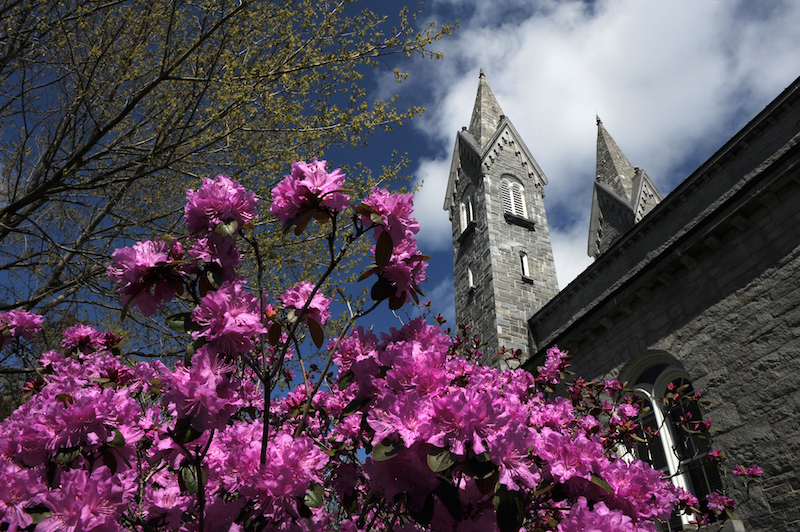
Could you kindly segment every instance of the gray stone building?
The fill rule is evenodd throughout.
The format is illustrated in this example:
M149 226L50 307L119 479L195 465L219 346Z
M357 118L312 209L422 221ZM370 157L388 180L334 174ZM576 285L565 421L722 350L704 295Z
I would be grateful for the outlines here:
M729 455L729 463L759 464L765 469L764 481L749 492L749 499L735 513L746 531L800 531L800 78L781 94L665 198L643 170L632 166L598 119L597 178L593 185L588 252L596 261L562 291L558 292L542 190L548 181L508 118L503 114L482 73L470 126L457 134L444 209L450 213L453 226L456 320L472 324L476 334L488 340L485 362L496 365L513 365L497 354L501 347L522 350L524 367L530 370L541 364L546 349L555 344L570 351L575 372L588 378L618 378L653 400L664 395L668 382L689 383L711 402L702 414L712 417L716 428L724 430L712 443ZM706 448L678 449L677 437L662 430L663 455L658 466L698 495L723 486L741 502L748 495L736 491L741 482L698 465ZM642 422L660 423L658 403L654 402L653 419ZM671 530L688 528L679 518L670 524Z

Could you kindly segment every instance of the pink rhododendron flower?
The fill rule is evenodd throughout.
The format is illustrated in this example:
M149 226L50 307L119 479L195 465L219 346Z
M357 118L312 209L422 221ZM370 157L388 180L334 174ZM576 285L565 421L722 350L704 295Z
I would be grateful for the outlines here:
M759 477L763 474L763 470L760 466L756 465L746 468L741 465L737 465L732 471L733 474L739 476L745 476L753 478Z
M390 261L381 271L380 275L388 281L394 290L393 297L399 299L403 304L411 300L411 291L419 289L419 285L427 279L426 271L427 265L425 258L417 248L416 240L410 237L402 240L399 244L395 244ZM375 254L375 245L371 250Z
M328 173L326 169L328 163L314 158L311 162L298 161L292 164L292 172L283 179L272 191L273 202L270 209L284 226L304 213L309 215L342 212L347 206L350 198L341 192L345 176L340 168Z
M731 511L735 509L735 501L732 499L724 495L717 492L712 492L707 495L706 498L709 508L717 513L721 513L729 510Z
M83 355L105 350L110 350L114 348L122 341L122 337L117 335L110 331L101 332L93 327L77 323L64 331L61 343L62 348L67 352L83 354Z
M178 262L182 257L182 248L176 240L172 245L162 240L156 242L150 241L137 242L134 246L117 249L112 255L112 263L107 269L109 278L122 286L117 291L123 295L119 303L124 307L132 304L139 307L143 314L147 316L153 315L158 308L164 308L163 302L183 293L184 264Z
M173 404L179 417L188 417L192 426L199 431L223 426L242 403L235 394L239 382L231 376L234 367L204 350L200 350L193 357L190 369L180 365L169 375L165 376L165 381L170 387L164 394L165 400Z
M363 201L363 205L370 206L381 219L381 224L376 225L374 235L375 241L384 231L389 233L395 246L406 238L411 237L419 231L420 226L416 219L412 218L413 208L413 194L390 193L387 189L374 187L368 197ZM368 216L361 214L361 222L367 227L375 222Z
M294 308L296 315L305 306L314 288L312 283L305 281L285 291L280 297L284 306ZM328 308L332 300L327 298L318 290L309 304L303 321L312 320L321 325L325 324L330 315Z
M638 405L626 403L621 403L617 409L619 414L625 418L635 418L638 414L639 410Z
M75 470L65 471L62 476L60 489L51 491L44 496L43 501L52 514L37 525L37 531L50 532L69 530L80 531L87 530L109 531L122 530L118 520L127 503L131 499L135 492L126 491L119 478L112 475L107 467L103 466L90 473L83 470Z
M201 237L216 230L220 224L235 222L235 228L225 234L238 234L243 227L251 223L257 216L258 200L253 193L247 191L236 181L224 175L218 175L216 179L204 178L201 186L196 192L190 189L187 193L187 203L185 207L185 220L188 232L192 235Z
M566 518L559 523L558 532L632 532L634 529L631 518L625 515L620 510L611 510L602 502L596 503L590 511L588 507L586 497L579 497L577 502L571 508Z
M202 298L201 303L194 311L192 315L193 320L204 328L191 334L195 339L202 338L206 339L214 350L230 355L234 355L252 350L254 346L254 336L268 331L261 322L259 301L254 295L246 291L241 283L226 281L217 290L209 292L206 296Z
M38 333L41 329L43 317L25 310L12 310L0 313L0 347L5 344L11 342L11 338L22 338L28 340L32 339L33 334Z
M553 385L560 381L562 372L570 365L566 361L568 353L560 350L555 346L547 350L545 364L539 368L539 372L536 378L536 382Z
M595 442L588 440L584 435L579 434L573 438L566 434L554 431L547 427L543 427L540 434L541 438L538 444L540 449L539 454L547 461L550 473L557 482L564 482L574 477L578 477L589 480L593 471L604 458L602 446Z
M38 480L38 473L32 469L20 467L13 463L0 458L0 476L3 480L0 484L0 524L7 523L9 532L14 532L19 528L24 529L31 525L33 521L32 517L27 513L26 509L37 505L41 500L40 494L47 490Z
M240 264L240 256L236 241L233 237L225 236L215 232L210 232L205 237L195 238L192 242L192 247L188 250L188 254L192 257L201 260L207 264L214 264L218 265L224 274L225 279L235 280L237 276L234 268Z

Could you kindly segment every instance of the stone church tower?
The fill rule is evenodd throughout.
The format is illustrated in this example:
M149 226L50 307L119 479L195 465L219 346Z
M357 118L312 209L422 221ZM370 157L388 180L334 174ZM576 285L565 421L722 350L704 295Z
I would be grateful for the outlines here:
M509 119L504 114L481 70L478 89L470 124L457 134L444 205L452 223L456 312L456 320L471 325L471 333L487 341L482 362L496 366L509 356L499 354L503 347L509 350L521 350L523 359L527 358L529 342L526 318L556 295L558 287L548 226L543 200L547 179Z

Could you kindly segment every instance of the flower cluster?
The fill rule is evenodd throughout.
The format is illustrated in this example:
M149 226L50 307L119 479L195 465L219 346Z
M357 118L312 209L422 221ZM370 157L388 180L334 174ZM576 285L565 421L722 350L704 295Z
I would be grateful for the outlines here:
M488 516L500 511L487 496L504 488L512 499L527 507L538 499L536 494L549 490L566 494L575 506L559 504L533 518L535 526L544 527L551 519L562 523L560 530L580 530L593 522L618 523L616 530L650 530L654 519L667 519L682 493L643 462L621 460L606 452L610 444L591 422L565 398L547 399L542 392L530 393L535 387L535 377L521 370L499 371L445 356L450 341L440 330L417 319L376 345L375 339L361 332L339 348L338 359L344 362L354 402L364 405L361 410L367 422L366 434L374 448L391 449L392 459L367 458L368 489L381 493L390 500L399 496L421 503L441 489L444 481L454 489L450 504L463 506L458 512L449 506L434 506L432 521L438 529L455 529L457 525L478 527ZM546 367L559 367L566 355L555 348L549 354ZM349 442L351 427L340 425L333 432L344 431L338 439ZM553 375L543 380L554 385Z
M147 240L115 251L112 255L112 263L107 269L108 277L122 286L117 289L122 296L120 303L125 308L131 305L137 306L147 317L155 314L156 310L164 307L163 303L183 293L183 278L185 274L185 265L182 261L183 253L180 243L176 241L168 242L167 240L151 241Z
M763 475L764 471L761 467L757 465L753 465L746 468L742 465L738 465L731 471L734 475L746 477L753 479L759 478Z
M471 360L482 343L466 334L452 338L421 317L380 336L361 327L329 343L328 362L340 366L337 377L325 369L315 385L304 367L304 381L278 398L270 393L293 347L302 348L298 328L306 326L315 344L321 347L331 301L318 290L328 273L316 285L303 281L283 293L275 307L251 292L235 270L238 259L237 239L256 217L256 198L231 179L222 175L189 192L185 215L193 259L185 259L177 240L145 241L115 252L108 274L119 283L124 307L135 305L149 316L188 286L195 310L167 318L171 327L191 337L186 358L170 368L158 361L126 366L119 358L121 337L79 323L66 330L59 350L41 356L42 376L29 401L0 424L0 528L49 530L151 530L155 531L278 530L404 531L453 530L517 531L522 527L550 532L651 532L678 507L698 506L698 502L644 462L619 458L613 449L633 442L640 409L616 379L595 383L576 378L566 397L553 396L569 364L566 352L552 348L538 374L483 367ZM374 188L363 204L354 208L352 241L371 230L375 263L362 278L377 275L372 297L395 307L415 297L425 276L425 258L417 250L411 197ZM327 223L348 207L341 171L327 172L325 161L295 162L290 175L273 190L273 212L283 224L301 230L313 219ZM42 320L14 311L0 315L4 337L28 338ZM731 511L732 501L713 493L706 501L712 511ZM763 472L754 465L733 472L754 479ZM339 224L330 223L332 242ZM341 259L331 252L331 268Z
M215 231L227 235L231 235L239 233L243 227L249 226L257 216L257 210L258 200L253 193L246 191L239 183L224 175L220 175L214 180L204 177L203 184L196 192L190 189L187 193L187 203L185 207L185 221L188 234L202 238Z
M41 316L24 310L13 310L0 313L0 347L11 342L12 338L22 338L28 340L32 339L33 335L41 330L43 319Z
M376 240L386 231L394 243L398 243L405 239L413 237L419 230L419 224L413 216L413 194L391 194L385 189L374 187L368 196L361 204L369 209L362 209L361 222L366 226L376 224L375 236Z
M322 293L318 291L311 297L314 287L312 283L305 281L287 290L281 295L281 299L285 307L290 308L294 315L299 315L308 302L305 314L300 321L304 322L313 321L320 325L324 325L330 316L329 307L331 300L325 297Z
M300 233L313 216L321 222L327 221L330 215L343 211L348 206L349 198L342 190L345 175L339 168L328 174L326 161L314 159L309 162L300 161L293 163L291 172L272 191L273 202L270 209L282 224L298 226Z

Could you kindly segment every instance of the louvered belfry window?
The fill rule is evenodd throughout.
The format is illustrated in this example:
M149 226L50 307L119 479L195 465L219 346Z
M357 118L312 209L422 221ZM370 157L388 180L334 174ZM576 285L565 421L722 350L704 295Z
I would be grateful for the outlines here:
M523 186L519 183L506 178L501 181L501 186L504 212L510 213L517 216L523 217L527 217Z

